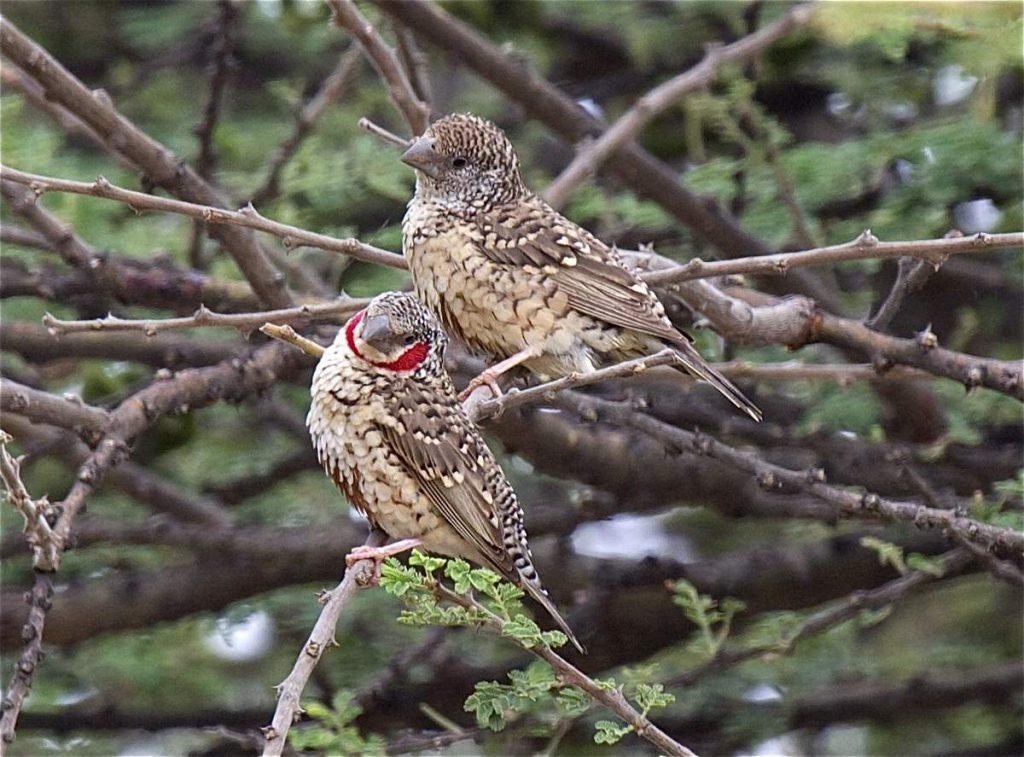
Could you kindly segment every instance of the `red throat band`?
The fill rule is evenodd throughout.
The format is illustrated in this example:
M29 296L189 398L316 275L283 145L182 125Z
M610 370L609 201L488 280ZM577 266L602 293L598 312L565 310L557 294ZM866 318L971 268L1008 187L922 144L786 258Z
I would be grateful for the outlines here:
M427 342L417 342L407 349L395 360L391 362L379 362L373 361L364 356L358 349L355 342L355 332L365 313L365 309L353 315L344 327L347 344L353 354L373 366L393 371L408 371L413 370L423 362L429 353L429 346Z

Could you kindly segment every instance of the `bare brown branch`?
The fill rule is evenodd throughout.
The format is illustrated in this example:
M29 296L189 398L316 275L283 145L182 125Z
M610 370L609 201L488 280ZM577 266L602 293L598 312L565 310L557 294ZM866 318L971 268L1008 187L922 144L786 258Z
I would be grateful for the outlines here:
M291 725L300 714L299 701L308 680L325 650L336 645L335 631L342 612L349 600L362 588L371 585L375 568L372 560L359 560L346 569L343 579L334 590L324 593L321 612L290 673L278 687L278 702L271 724L263 730L265 738L264 757L275 757L282 755ZM382 532L373 530L366 540L366 546L375 547L383 545L388 537Z
M769 463L754 455L722 443L704 434L685 431L633 410L628 404L565 393L562 398L578 408L589 408L590 412L642 430L654 436L724 462L755 477L760 487L770 491L805 492L834 507L838 515L846 517L875 518L911 523L919 528L938 528L950 531L997 554L1019 558L1024 552L1024 534L1009 528L1002 528L968 518L953 510L938 509L884 498L870 492L859 494L825 484L823 470L800 471L790 470Z
M54 516L53 508L45 497L36 499L31 496L21 479L20 470L20 462L9 453L7 446L13 439L4 431L0 431L0 478L3 482L8 500L22 514L24 521L24 533L33 555L33 567L39 571L52 572L59 561L59 556L64 546L62 539L53 531L50 519Z
M98 438L109 421L109 414L104 410L85 404L81 398L66 396L62 398L52 394L25 386L0 376L0 408L8 412L18 413L36 422L54 425L70 430L85 438Z
M940 239L882 242L867 230L856 239L846 243L809 250L708 262L695 258L683 264L643 274L643 278L651 285L658 286L704 278L743 274L780 275L798 267L824 265L846 261L873 258L915 257L926 261L938 269L949 256L1024 247L1024 232L996 234L979 234L968 237L944 237Z
M285 343L292 345L311 357L319 359L324 354L324 348L320 345L299 335L289 326L282 326L272 323L265 323L260 329L261 332L273 338Z
M7 167L0 167L5 179L28 186L38 195L52 190L99 197L125 203L137 211L150 210L174 213L199 219L209 224L250 228L268 233L281 238L286 249L292 250L305 244L344 254L363 261L398 268L406 268L404 260L401 256L352 239L341 240L270 220L262 216L251 206L235 211L166 198L116 187L101 177L90 183L72 181L30 174Z
M30 692L34 673L43 656L43 634L47 612L50 607L53 594L52 576L48 573L36 570L34 574L33 587L24 595L29 607L28 615L22 632L25 645L18 661L15 666L11 681L5 690L3 713L0 719L0 750L6 755L8 745L14 741L17 723L22 707Z
M633 106L598 138L582 147L572 162L542 193L545 200L555 208L561 208L579 185L595 173L614 152L627 142L635 138L650 121L688 93L708 86L713 82L720 65L746 60L759 54L770 45L809 22L813 8L809 5L796 5L777 21L752 34L726 46L710 46L702 62L687 71L667 81L640 97Z
M67 334L100 332L141 331L150 336L166 331L207 327L232 328L247 332L255 329L268 322L277 323L307 324L313 321L343 319L365 307L370 300L344 297L336 301L298 306L279 310L239 313L218 313L201 306L192 316L179 318L130 320L109 315L103 318L81 321L70 321L58 319L47 313L43 318L43 324L52 336L61 337Z
M384 42L376 28L365 19L351 0L327 0L337 25L345 28L357 39L387 88L392 101L403 115L413 135L423 134L429 124L430 107L419 99L397 59L394 52Z
M314 96L297 111L291 133L278 147L275 151L263 185L253 194L250 204L258 207L263 206L279 194L280 178L284 168L329 106L341 99L354 84L361 70L362 54L358 48L353 47L342 54L337 65L324 81Z
M0 337L4 350L19 354L33 362L46 363L74 358L94 358L131 361L160 368L174 369L209 366L231 358L242 359L251 351L242 344L199 341L171 335L148 337L141 333L92 333L70 334L57 341L45 328L24 322L0 322Z

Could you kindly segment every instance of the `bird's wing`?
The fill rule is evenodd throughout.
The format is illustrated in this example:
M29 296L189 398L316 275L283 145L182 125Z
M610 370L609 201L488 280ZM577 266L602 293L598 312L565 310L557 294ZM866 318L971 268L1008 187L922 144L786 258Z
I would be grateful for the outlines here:
M450 402L439 401L437 397L427 397L422 388L413 385L403 395L395 411L401 427L380 427L384 441L396 454L404 467L434 506L439 516L482 555L504 577L518 580L512 556L503 546L499 504L511 499L510 504L515 505L514 493L487 447L453 397Z
M568 220L534 197L531 202L523 203L498 214L491 220L481 221L481 246L485 255L495 262L517 267L549 277L567 295L570 306L582 313L617 326L632 329L677 343L689 338L668 323L662 306L648 286L620 263L613 250L584 229Z

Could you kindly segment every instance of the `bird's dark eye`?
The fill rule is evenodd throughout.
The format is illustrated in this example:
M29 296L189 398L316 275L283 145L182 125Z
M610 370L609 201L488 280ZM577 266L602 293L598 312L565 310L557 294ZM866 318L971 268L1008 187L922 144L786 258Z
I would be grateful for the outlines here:
M412 334L408 334L410 335L405 336L402 343L406 346L410 346L414 344L417 340L416 336Z
M453 168L458 169L462 169L468 165L468 159L462 156L457 156L452 159L452 164Z

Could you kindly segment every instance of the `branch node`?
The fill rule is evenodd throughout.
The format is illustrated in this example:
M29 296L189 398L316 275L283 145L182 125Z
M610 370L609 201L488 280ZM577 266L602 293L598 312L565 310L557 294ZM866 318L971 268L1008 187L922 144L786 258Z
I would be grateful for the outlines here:
M761 471L756 476L756 482L760 488L766 491L770 491L779 488L780 483L774 473L770 471Z
M985 372L980 366L975 365L968 370L965 385L967 391L970 391L982 385L983 383Z
M870 492L867 492L861 498L861 505L865 510L873 512L878 512L881 505L881 500L878 495Z
M819 483L825 483L827 480L826 474L823 468L819 467L812 467L806 471L806 479L810 484Z
M931 329L931 323L925 329L915 335L916 342L923 350L928 351L935 349L938 345L938 338Z
M878 238L874 235L870 229L865 229L857 238L854 242L855 245L861 247L873 247L879 244Z

